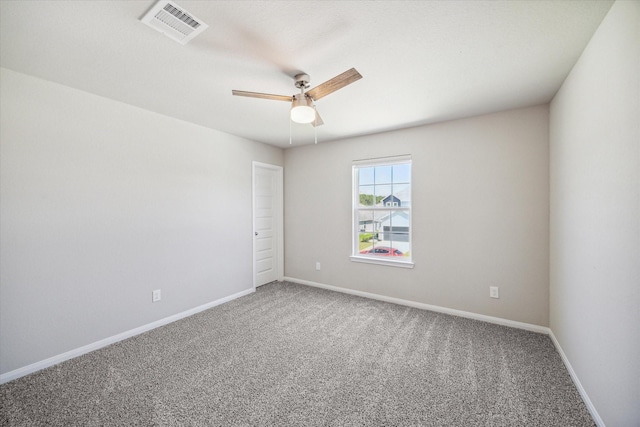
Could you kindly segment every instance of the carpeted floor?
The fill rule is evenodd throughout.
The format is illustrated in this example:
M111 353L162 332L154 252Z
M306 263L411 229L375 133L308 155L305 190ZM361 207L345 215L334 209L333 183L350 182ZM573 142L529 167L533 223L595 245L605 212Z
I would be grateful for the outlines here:
M45 425L72 426L124 425L317 426L594 426L593 422L552 343L545 335L289 283L272 283L250 295L0 386L0 425L33 426Z

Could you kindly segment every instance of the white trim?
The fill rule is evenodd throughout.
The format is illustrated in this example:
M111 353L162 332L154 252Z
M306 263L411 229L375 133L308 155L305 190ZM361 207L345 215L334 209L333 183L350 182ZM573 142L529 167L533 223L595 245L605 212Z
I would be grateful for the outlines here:
M595 407L591 401L571 365L559 342L551 330L549 330L549 335L556 349L560 355L569 373L571 378L594 421L598 427L606 427L604 422L598 413Z
M95 342L69 351L31 364L0 375L0 385L8 382L79 356L115 343L176 321L208 309L255 292L255 288L251 288L219 299L182 312L133 329L121 333Z
M310 286L358 296L426 310L443 313L466 318L477 320L530 331L545 334L549 334L549 328L542 326L495 317L433 305L397 298L361 291L344 288L285 276L283 280Z
M389 266L405 268L414 268L414 263L409 261L402 261L398 259L393 259L393 257L389 257L390 259L385 258L381 257L373 257L375 256L368 257L361 255L359 256L353 255L349 257L351 261L356 262L371 264L375 264Z
M283 167L281 166L264 163L256 161L252 161L252 251L253 283L253 289L256 289L257 262L256 257L256 242L255 235L256 229L255 206L255 168L259 167L276 171L276 195L274 215L274 224L276 228L275 239L277 261L276 259L276 280L282 281L284 273L284 219L283 172Z

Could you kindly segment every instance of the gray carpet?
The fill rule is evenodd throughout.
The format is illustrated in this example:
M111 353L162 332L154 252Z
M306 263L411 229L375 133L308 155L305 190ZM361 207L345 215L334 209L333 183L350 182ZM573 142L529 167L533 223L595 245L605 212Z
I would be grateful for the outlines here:
M75 425L82 426L114 425L321 426L595 426L549 337L535 333L288 283L275 283L261 287L253 294L0 386L1 426Z

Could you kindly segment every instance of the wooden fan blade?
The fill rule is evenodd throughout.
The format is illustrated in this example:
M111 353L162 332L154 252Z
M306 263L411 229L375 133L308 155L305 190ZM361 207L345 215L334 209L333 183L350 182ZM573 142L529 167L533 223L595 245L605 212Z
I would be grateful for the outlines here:
M352 68L335 77L306 92L306 95L310 96L313 100L317 100L354 82L362 78L359 72L354 68Z
M323 125L324 123L322 119L317 110L316 110L315 114L315 119L312 123L311 121L311 125L315 127Z
M244 91L232 90L232 94L236 96L241 96L259 98L265 99L276 100L291 102L293 101L293 96L288 96L269 94L252 92Z

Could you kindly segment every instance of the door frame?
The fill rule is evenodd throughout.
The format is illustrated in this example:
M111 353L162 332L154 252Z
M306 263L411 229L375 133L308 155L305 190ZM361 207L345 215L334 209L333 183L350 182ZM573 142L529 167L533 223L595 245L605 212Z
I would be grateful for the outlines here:
M256 254L256 204L255 202L256 168L269 169L276 172L276 182L275 207L273 215L275 232L274 233L275 251L276 263L275 261L276 276L278 281L282 281L284 276L284 246L283 195L283 167L256 161L252 161L252 242L253 290L256 290L257 263Z

